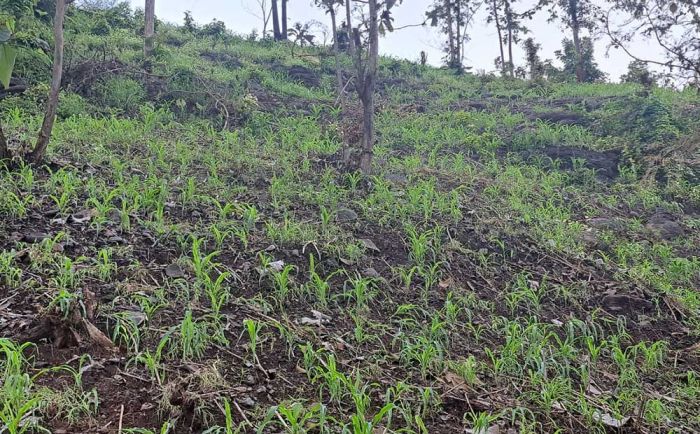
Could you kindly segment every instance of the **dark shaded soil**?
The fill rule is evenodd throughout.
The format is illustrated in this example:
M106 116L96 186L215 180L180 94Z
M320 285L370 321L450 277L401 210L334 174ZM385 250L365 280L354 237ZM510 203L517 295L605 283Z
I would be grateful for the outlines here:
M600 179L609 181L615 179L619 174L619 165L621 161L621 155L619 150L600 151L566 146L552 146L542 149L522 151L521 155L527 160L537 159L541 161L541 157L547 157L552 162L557 161L559 169L570 170L574 170L574 161L579 160L583 161L584 167L595 170L596 176ZM543 164L552 165L550 162L545 161Z

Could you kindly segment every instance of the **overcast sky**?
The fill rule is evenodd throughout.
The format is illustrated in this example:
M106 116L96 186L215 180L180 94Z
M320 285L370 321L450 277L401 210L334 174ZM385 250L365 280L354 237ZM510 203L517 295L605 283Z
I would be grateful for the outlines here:
M262 30L262 20L257 0L156 0L156 14L160 20L181 23L185 11L190 10L198 23L206 23L215 18L224 21L229 29L237 33L248 33L254 29ZM441 44L442 38L434 27L412 27L389 34L380 40L380 52L385 55L418 60L421 49L427 52L429 63L439 65L442 59ZM466 46L465 64L473 67L475 71L481 70L494 71L494 60L498 54L498 43L495 26L486 24L486 10L482 8L469 31L471 39ZM561 48L561 40L571 35L557 23L548 23L546 12L542 12L526 24L530 30L530 34L542 47L541 57L555 59L554 51ZM617 80L627 69L630 58L620 50L613 50L606 56L607 39L601 38L596 43L596 58L602 70L609 74L610 80ZM423 22L426 8L434 0L405 0L394 12L396 27ZM312 0L289 0L289 26L298 21L304 22L316 20L328 25L329 18L317 8L312 6ZM631 46L634 52L653 58L660 58L659 52L642 41L637 41ZM524 63L522 50L516 48L516 66ZM524 10L534 4L534 0L524 0L518 7ZM143 7L143 0L130 0L134 7Z

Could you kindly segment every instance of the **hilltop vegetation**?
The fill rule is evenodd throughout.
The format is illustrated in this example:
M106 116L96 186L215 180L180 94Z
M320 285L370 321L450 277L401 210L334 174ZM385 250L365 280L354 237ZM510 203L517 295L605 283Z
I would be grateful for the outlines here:
M99 11L70 10L66 22L65 70L57 120L44 166L7 161L0 176L0 432L232 433L237 432L340 433L639 433L700 431L700 154L700 98L697 93L635 84L581 84L462 73L381 57L377 87L377 137L371 176L341 164L344 147L359 142L361 112L351 100L343 109L336 99L335 61L328 49L231 35L218 21L196 29L159 23L154 58L143 59L142 17L122 7ZM40 127L52 64L36 48L19 51L11 92L0 91L0 120L14 155L23 155ZM50 41L49 25L37 19L26 31ZM342 55L344 74L352 75L351 59Z

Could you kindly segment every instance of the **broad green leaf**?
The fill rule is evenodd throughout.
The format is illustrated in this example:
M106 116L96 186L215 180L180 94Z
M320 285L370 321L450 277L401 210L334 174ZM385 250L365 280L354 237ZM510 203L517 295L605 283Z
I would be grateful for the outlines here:
M0 44L0 85L4 86L5 88L9 87L12 73L14 67L17 54L17 50L13 47L7 44Z

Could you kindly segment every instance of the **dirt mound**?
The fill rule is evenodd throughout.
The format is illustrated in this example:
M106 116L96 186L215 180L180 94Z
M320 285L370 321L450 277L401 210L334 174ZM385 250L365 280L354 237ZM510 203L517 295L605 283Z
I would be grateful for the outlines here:
M230 69L237 69L243 66L242 62L236 57L230 54L226 53L210 51L205 51L200 54L201 58L214 62L219 63Z
M292 81L298 82L309 88L319 87L321 83L320 81L320 77L317 72L301 65L295 65L290 67L278 64L273 67L273 71L287 75Z
M569 170L573 170L576 161L582 161L584 167L594 169L598 178L604 180L611 180L616 178L619 174L618 166L621 160L621 156L619 150L600 151L564 146L550 146L536 151L528 150L522 154L525 159L530 159L539 158L543 156L547 157L553 161L557 161L559 169Z

